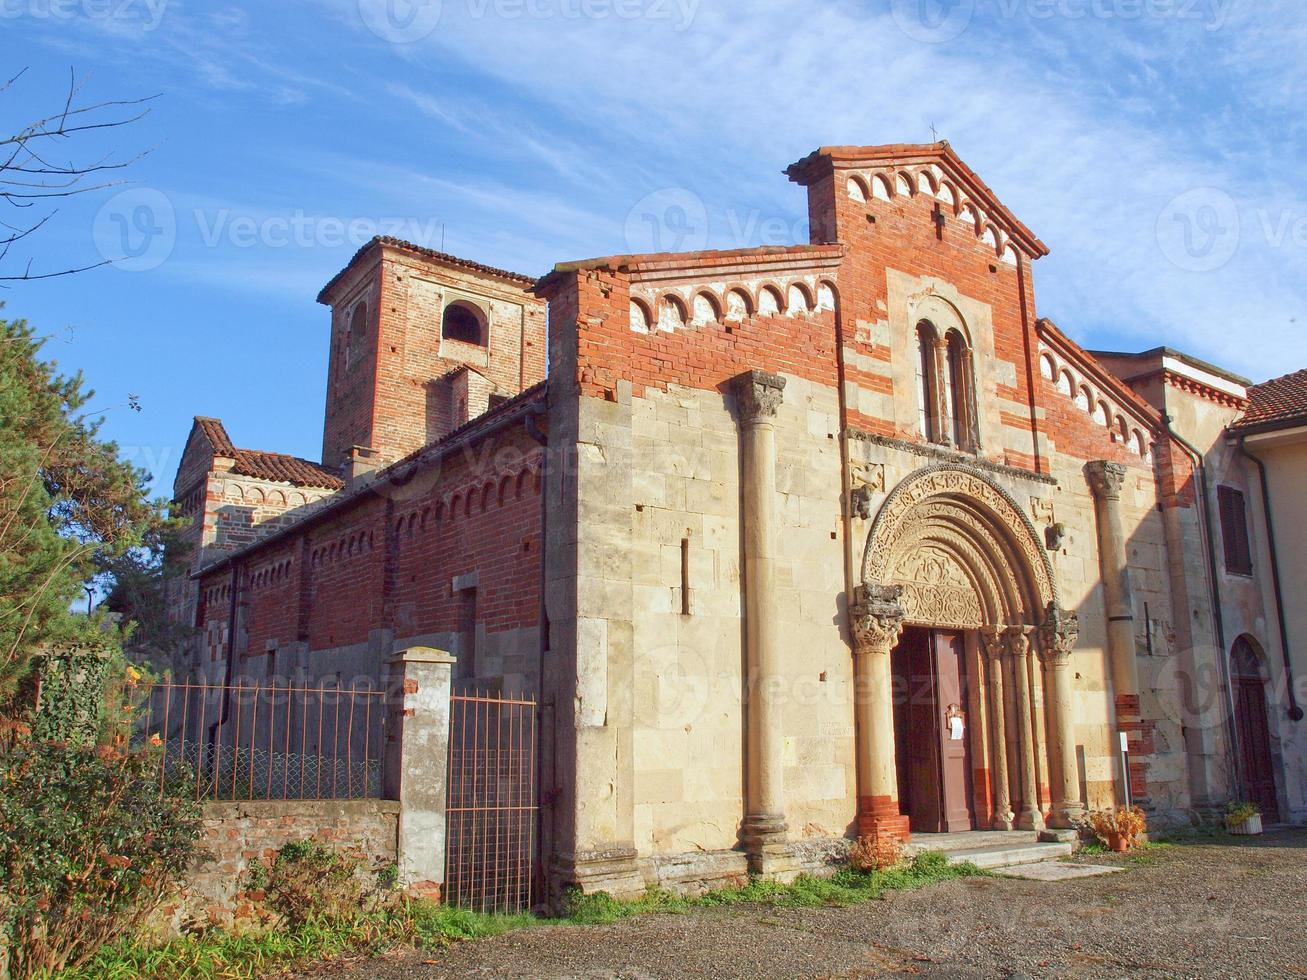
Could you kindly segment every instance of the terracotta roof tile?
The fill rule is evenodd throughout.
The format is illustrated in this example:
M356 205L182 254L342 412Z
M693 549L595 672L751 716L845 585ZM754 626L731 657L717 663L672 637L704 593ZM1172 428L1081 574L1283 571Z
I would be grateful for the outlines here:
M1248 388L1249 408L1245 413L1232 427L1238 430L1282 421L1299 420L1307 421L1307 368Z
M237 449L234 453L235 463L233 470L236 474L274 481L290 483L295 485L331 489L341 489L344 485L343 479L318 464L301 458L279 453L254 450Z
M257 450L240 449L235 446L219 418L196 416L193 425L202 431L212 447L214 455L235 460L231 471L239 475L302 486L337 490L343 487L343 479L317 463L287 454Z
M230 457L235 455L236 450L220 419L196 416L194 420L196 426L202 430L212 447L215 455Z

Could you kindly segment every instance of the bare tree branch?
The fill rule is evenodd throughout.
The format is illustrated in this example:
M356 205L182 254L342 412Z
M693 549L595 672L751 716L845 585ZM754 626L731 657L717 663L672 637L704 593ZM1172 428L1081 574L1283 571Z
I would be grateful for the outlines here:
M88 182L92 176L125 169L152 151L148 150L120 160L110 153L83 160L72 154L66 161L54 158L49 151L71 145L80 151L85 139L101 131L119 129L140 121L151 111L148 105L157 95L139 99L81 102L85 83L70 69L68 86L61 106L54 112L40 116L9 135L0 134L0 216L7 207L20 214L49 201L102 191L123 184L117 180ZM0 289L7 283L57 278L112 264L112 258L84 264L70 263L67 268L53 272L34 271L30 257L16 273L5 269L15 245L30 238L59 212L53 208L32 219L13 222L0 219ZM0 85L0 96L9 92L27 72L25 67Z

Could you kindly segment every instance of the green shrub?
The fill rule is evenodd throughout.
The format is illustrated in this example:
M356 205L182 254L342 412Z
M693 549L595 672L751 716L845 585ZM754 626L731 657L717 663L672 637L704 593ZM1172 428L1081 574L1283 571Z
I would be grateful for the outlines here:
M198 853L199 809L186 785L172 784L160 788L158 761L146 754L27 740L0 754L0 877L6 886L0 897L0 942L7 946L14 980L84 963L99 947L131 933L155 910Z
M1248 801L1231 801L1227 806L1225 816L1225 823L1228 828L1236 828L1255 816L1259 816L1261 812L1258 804Z
M372 869L363 857L353 851L338 851L312 839L285 844L269 864L256 864L247 874L246 891L260 897L259 902L293 930L312 922L336 922L354 918L383 904L387 879L392 879L388 865Z

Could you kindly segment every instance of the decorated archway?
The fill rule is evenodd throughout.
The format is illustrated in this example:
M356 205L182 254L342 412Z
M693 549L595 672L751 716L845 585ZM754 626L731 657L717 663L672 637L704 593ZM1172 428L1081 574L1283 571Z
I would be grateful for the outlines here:
M1010 494L978 470L944 463L915 472L889 494L871 525L864 552L859 593L852 612L859 651L869 655L859 661L873 691L899 687L892 663L930 631L931 662L940 691L948 688L938 644L945 641L963 658L970 709L966 736L968 752L964 763L974 800L975 827L1042 829L1046 816L1065 827L1083 813L1075 767L1071 706L1071 654L1079 629L1074 615L1061 609L1053 568L1035 528ZM894 754L902 758L904 733L920 730L916 717L905 722L900 711L882 703L865 712L863 722L868 783L878 788L879 821L862 821L875 827L894 817L884 799L895 770ZM930 720L947 744L949 718ZM1055 745L1046 745L1045 731L1051 731ZM940 703L938 714L957 709Z
M900 484L886 499L869 530L861 574L864 585L901 586L905 623L965 628L1018 624L1040 625L1048 608L1059 601L1053 570L1032 523L1006 491L977 472L947 464L921 469Z

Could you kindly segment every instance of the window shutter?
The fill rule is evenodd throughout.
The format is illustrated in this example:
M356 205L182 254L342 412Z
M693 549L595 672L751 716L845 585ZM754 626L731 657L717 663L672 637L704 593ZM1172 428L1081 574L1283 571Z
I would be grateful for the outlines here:
M1218 487L1218 502L1223 539L1226 570L1235 574L1250 575L1252 571L1251 551L1247 523L1244 493L1224 485Z

